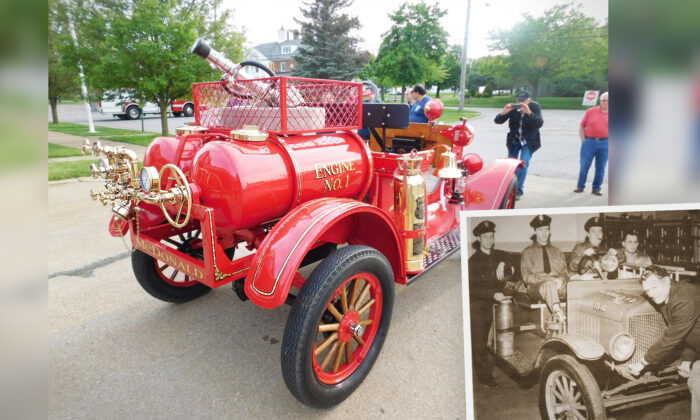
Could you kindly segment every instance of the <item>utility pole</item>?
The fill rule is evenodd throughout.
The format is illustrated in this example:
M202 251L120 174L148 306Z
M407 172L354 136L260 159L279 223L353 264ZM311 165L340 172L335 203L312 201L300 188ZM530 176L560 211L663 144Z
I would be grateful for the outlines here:
M467 7L467 12L465 32L464 43L462 52L461 63L460 90L459 110L462 111L464 107L465 86L466 78L467 54L468 37L469 29L470 12L471 0L468 0Z
M93 124L92 115L90 107L88 100L88 93L86 85L83 67L79 59L78 61L79 73L81 84L81 92L85 102L85 106L88 119L89 131L91 134L96 132ZM74 26L69 4L66 4L66 11L68 19L71 36L75 45L76 49L78 48L78 41Z

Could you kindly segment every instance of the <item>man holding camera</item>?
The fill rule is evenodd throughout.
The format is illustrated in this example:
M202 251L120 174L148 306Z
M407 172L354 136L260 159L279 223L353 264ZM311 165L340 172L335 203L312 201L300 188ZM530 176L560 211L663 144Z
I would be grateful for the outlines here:
M541 144L539 129L543 124L540 105L536 102L531 100L529 91L521 91L517 98L517 103L513 104L507 104L503 109L495 118L495 124L501 124L509 120L509 132L507 135L506 145L508 149L508 157L514 158L518 158L524 162L524 166L517 169L516 174L518 181L518 190L516 196L516 200L520 198L523 194L524 183L530 160L535 151L539 149Z

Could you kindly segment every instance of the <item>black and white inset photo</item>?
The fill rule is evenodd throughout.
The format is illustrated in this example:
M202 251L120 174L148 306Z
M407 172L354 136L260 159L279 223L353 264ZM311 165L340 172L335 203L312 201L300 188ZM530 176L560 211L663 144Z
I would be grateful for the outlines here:
M462 213L461 226L467 416L478 420L512 418L575 419L619 419L700 418L700 362L700 318L700 204L568 208Z

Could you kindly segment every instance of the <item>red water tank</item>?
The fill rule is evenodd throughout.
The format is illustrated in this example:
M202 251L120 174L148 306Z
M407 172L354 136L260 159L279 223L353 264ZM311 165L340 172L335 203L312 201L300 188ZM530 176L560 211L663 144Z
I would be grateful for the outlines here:
M224 235L240 229L254 227L266 222L278 219L303 202L323 197L360 198L366 194L371 179L372 165L371 153L365 143L354 134L342 133L332 133L323 135L279 137L271 135L265 141L250 141L236 140L207 142L195 155L191 173L188 178L201 189L200 199L201 203L214 209L218 235Z

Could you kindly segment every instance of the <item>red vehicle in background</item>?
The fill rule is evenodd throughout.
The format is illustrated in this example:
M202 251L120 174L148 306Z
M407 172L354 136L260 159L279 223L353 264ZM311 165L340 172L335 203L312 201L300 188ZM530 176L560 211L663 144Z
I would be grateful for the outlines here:
M99 112L105 114L109 114L120 119L126 119L133 120L138 119L143 115L151 114L156 115L160 115L160 108L157 104L149 102L140 102L134 99L133 91L127 89L123 90L108 91L102 94L102 99L98 103ZM194 115L194 102L190 99L177 99L172 101L169 111L176 117L190 117Z
M271 309L287 303L293 307L285 328L281 360L283 377L291 393L304 404L325 408L341 402L361 384L379 355L391 321L395 284L409 284L459 249L458 213L463 210L513 208L517 181L513 173L522 162L515 159L499 159L485 167L479 155L465 152L474 135L466 121L454 126L409 123L406 104L363 104L361 83L276 76L269 69L255 62L233 63L199 39L192 50L224 71L224 81L193 84L196 124L180 128L176 137L158 137L149 145L139 177L136 154L124 148L102 147L98 142L83 148L106 156L92 174L106 178L106 191L91 193L94 198L113 205L109 231L115 237L129 235L133 246L132 263L136 280L154 297L174 304L191 300L229 283L240 298ZM245 65L260 66L271 77L251 80L241 68ZM365 125L373 132L371 148L354 131ZM321 260L308 279L299 274L298 268Z

